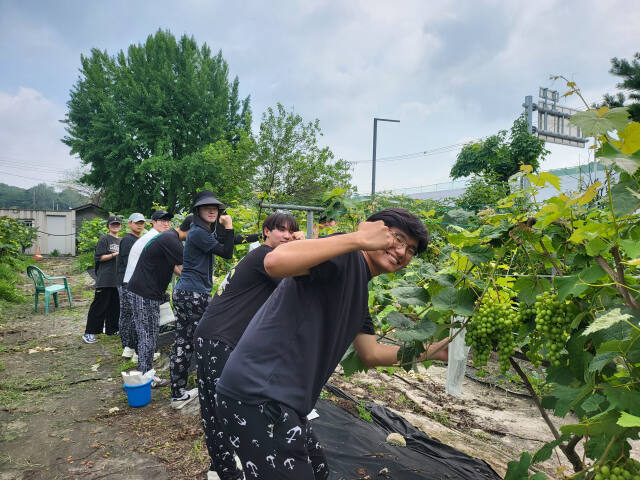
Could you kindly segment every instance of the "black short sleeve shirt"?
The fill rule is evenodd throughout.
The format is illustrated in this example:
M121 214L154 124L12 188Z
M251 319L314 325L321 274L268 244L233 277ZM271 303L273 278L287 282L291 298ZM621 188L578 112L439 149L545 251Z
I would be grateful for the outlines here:
M96 272L96 288L115 287L119 285L117 278L117 256L104 262L100 262L101 256L119 252L120 239L109 235L102 235L99 239L95 248L94 256Z
M131 233L129 233L121 239L120 245L119 254L116 259L117 261L117 269L118 285L122 285L128 262L128 257L130 252L133 245L139 238Z
M183 259L183 246L176 230L171 229L156 236L146 244L137 263L135 270L127 286L128 290L145 298L162 301L176 265L182 265Z
M229 273L227 277L220 286L202 317L194 334L194 338L219 339L234 348L254 315L271 294L281 280L268 275L264 267L264 256L274 248L267 245L262 245L246 255Z
M355 336L362 331L370 320L368 309L368 282L371 276L365 259L360 250L339 256L313 268L309 275L284 279L255 315L231 355L216 388L221 394L252 404L273 400L286 404L302 415L309 414L321 390Z

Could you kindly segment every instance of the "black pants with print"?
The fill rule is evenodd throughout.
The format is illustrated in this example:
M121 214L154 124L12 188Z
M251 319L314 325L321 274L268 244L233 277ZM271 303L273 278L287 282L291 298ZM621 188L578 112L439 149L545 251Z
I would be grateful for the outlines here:
M190 366L193 349L193 338L194 332L209 302L209 295L196 292L174 289L172 297L175 311L176 322L175 341L170 356L171 393L173 398L181 397L186 386L188 378L188 370Z
M96 289L93 301L89 309L85 331L86 334L99 334L103 333L103 327L106 335L115 335L118 331L119 305L119 300L118 289L115 287L101 287Z
M237 469L234 459L234 450L229 441L228 436L223 433L223 426L216 414L215 405L216 384L231 353L232 348L221 341L201 338L196 338L194 343L196 358L200 406L203 428L208 451L211 459L211 465L210 470L216 471L222 480L233 479L242 479L242 472Z
M133 317L138 339L137 351L139 360L138 369L142 374L152 369L153 357L156 348L159 330L160 301L142 297L132 292L127 291L130 296L131 302L133 309Z
M241 460L246 479L327 480L329 473L329 469L322 449L306 418L299 415L292 409L283 404L273 401L258 405L251 405L217 394L216 415L221 419L225 434Z
M137 335L133 318L133 306L131 302L131 294L126 289L126 285L118 287L120 307L119 318L119 332L121 339L122 348L128 347L137 350L138 344Z

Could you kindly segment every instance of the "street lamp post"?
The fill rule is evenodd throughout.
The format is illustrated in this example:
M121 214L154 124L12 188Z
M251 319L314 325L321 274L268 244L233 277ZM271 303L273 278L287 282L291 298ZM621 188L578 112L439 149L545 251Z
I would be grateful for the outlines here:
M372 167L372 179L371 198L373 198L375 194L376 174L376 155L377 133L377 122L380 121L392 122L399 123L399 120L387 119L374 117L373 136L373 144Z

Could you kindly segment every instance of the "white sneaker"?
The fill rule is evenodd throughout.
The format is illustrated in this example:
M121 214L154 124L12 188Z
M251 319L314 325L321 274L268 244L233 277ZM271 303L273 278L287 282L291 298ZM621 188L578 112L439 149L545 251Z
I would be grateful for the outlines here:
M122 357L128 358L132 358L133 355L135 355L135 350L129 347L124 347L122 355Z
M198 390L199 389L195 388L190 390L185 391L181 397L177 398L172 398L171 403L171 407L175 409L181 409L193 400L198 397Z
M212 471L214 470L209 470L207 474L207 480L221 480L217 473L218 472Z
M169 384L169 380L160 378L161 377L155 376L153 378L152 385L151 383L152 388L156 388L164 386Z
M134 363L138 363L139 359L137 353L136 355L135 351L131 357L131 361ZM155 352L153 356L153 361L154 361L158 360L160 356L160 352Z

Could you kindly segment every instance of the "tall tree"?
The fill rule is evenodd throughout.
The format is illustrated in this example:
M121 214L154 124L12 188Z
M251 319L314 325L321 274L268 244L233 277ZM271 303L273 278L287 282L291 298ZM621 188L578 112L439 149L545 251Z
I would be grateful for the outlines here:
M348 163L342 160L334 161L334 155L328 147L319 147L317 138L322 135L318 120L306 124L300 115L287 111L279 102L275 110L269 107L262 117L256 151L258 170L254 180L254 189L262 192L266 199L282 203L294 202L298 204L312 204L321 202L324 191L337 187L350 188L351 177Z
M609 94L605 94L601 105L605 105L611 108L624 106L628 106L630 116L633 121L640 122L640 52L636 52L632 61L615 57L611 59L611 68L608 72L619 77L623 80L615 86L621 89L630 92L626 96L624 92L619 92L613 95Z
M501 182L506 182L510 176L519 171L521 165L530 165L537 171L539 167L539 162L549 153L544 147L544 141L528 133L526 117L522 115L514 121L507 138L507 132L503 130L483 141L468 144L464 146L458 155L449 175L454 179L469 176L473 174L482 175L487 175Z
M229 68L220 51L214 56L206 44L199 48L193 37L183 36L178 40L168 31L158 30L153 36L149 36L144 44L133 45L111 57L106 51L93 49L88 57L81 56L81 75L71 91L65 122L68 134L63 140L90 170L81 180L104 191L104 206L111 210L132 209L149 210L154 201L167 205L171 211L188 206L194 193L208 181L215 180L204 176L213 172L203 167L199 175L192 173L198 169L199 153L215 144L217 149L248 153L247 139L250 135L251 114L248 97L240 101L238 79L229 80Z

